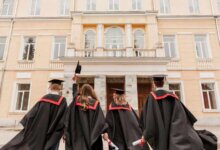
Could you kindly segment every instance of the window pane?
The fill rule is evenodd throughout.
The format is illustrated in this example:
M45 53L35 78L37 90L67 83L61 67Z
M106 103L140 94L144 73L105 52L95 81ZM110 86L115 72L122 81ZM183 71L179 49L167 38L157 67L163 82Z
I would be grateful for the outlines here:
M22 92L18 92L16 106L16 110L20 110L21 106L22 98L23 93Z
M211 107L213 109L217 109L216 100L216 99L214 91L210 91L209 94Z
M207 92L203 92L203 95L204 105L206 109L209 109L209 105Z
M24 92L24 97L23 101L22 110L27 110L28 108L29 94L29 92Z
M59 46L59 44L56 44L54 48L54 54L53 58L56 59L58 58Z
M205 90L214 90L214 84L212 83L203 83L202 85L202 89Z
M65 56L65 44L61 44L60 47L60 54L59 55L60 57Z
M180 84L169 84L169 90L180 90Z
M115 49L123 48L123 34L120 28L114 27L115 28L110 28L108 29L106 34L105 37L106 43L105 41L106 46L106 48L108 44L110 48Z
M30 84L18 84L18 89L19 91L30 90Z

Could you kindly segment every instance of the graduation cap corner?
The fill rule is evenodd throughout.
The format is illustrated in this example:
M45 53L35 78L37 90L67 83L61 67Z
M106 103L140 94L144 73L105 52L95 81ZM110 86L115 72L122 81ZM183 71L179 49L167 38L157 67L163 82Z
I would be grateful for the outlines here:
M75 74L80 74L81 72L82 67L79 62L79 61L78 59L77 65L75 70Z

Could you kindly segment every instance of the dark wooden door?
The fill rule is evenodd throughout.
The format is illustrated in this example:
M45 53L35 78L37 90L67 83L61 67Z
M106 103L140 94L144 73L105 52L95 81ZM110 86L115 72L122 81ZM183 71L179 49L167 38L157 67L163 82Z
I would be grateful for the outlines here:
M143 107L146 102L146 99L148 95L151 91L152 87L151 84L149 84L145 83L147 84L142 83L138 84L138 103L139 115L140 113L141 112Z

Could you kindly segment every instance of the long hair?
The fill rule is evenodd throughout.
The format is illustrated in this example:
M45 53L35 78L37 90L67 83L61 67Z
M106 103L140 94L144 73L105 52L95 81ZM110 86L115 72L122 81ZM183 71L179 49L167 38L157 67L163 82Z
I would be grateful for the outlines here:
M98 100L97 96L92 86L88 84L84 84L81 89L81 102L85 104L87 107L89 104L89 98L91 98L97 100Z

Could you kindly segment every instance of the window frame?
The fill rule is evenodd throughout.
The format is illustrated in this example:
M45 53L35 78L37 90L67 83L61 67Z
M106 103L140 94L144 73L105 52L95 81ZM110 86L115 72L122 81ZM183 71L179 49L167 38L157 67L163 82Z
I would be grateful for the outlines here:
M13 92L12 96L11 107L10 112L15 112L19 113L28 112L30 108L30 103L32 91L31 88L32 90L32 82L29 80L20 81L22 80L18 81L15 81L13 87ZM18 85L21 84L30 84L29 96L28 101L27 110L16 110L16 107L18 95Z
M212 54L210 45L209 36L206 34L194 34L194 42L195 48L196 58L199 59L203 60L203 59L207 60L205 59L212 59ZM198 54L197 49L197 45L196 36L205 36L206 43L207 51L208 56L206 57L205 58L203 53L205 52L203 50L202 52L202 56L204 57L199 57Z
M33 62L35 60L35 56L37 48L37 37L35 36L30 36L32 35L28 36L22 36L22 40L20 41L22 41L20 53L19 59L20 61L29 62ZM29 59L24 60L23 58L23 54L25 49L25 38L34 38L35 40L35 44L34 45L35 47L34 56L33 60L27 60Z
M167 14L171 13L171 9L170 0L160 0L159 2L159 6L160 10L159 8L161 14ZM169 9L167 10L166 11L166 6L169 6L167 8ZM161 9L161 4L163 8L163 10L161 10ZM165 3L168 2L168 4Z
M120 49L124 49L125 47L125 41L124 37L125 39L124 34L125 34L123 28L122 28L118 26L114 26L110 27L105 30L104 37L104 48L107 49L116 50ZM121 30L122 34L122 43L120 44L124 44L122 46L122 48L107 48L106 43L107 43L106 40L107 40L106 35L107 34L109 29L111 29L112 28L117 28Z
M14 11L14 0L11 0L11 1L10 5L7 5L7 12L4 14L3 15L4 2L3 2L1 7L0 8L1 8L0 11L1 9L0 16L12 16ZM10 8L11 7L12 7L11 10L12 8L11 13L12 14L9 13L10 11L9 12Z
M138 11L142 9L142 0L132 0L132 10L134 11ZM135 4L135 9L133 6L133 1L136 1L134 2ZM138 2L140 2L140 8L138 8Z
M30 14L30 16L34 17L35 16L40 16L41 14L41 0L31 0ZM33 1L37 1L36 2L34 6L34 10L32 15L32 9ZM37 8L38 10L37 6L39 5L39 14L37 14Z
M96 5L97 6L96 0L91 0L86 0L86 11L96 11L96 7L97 9ZM93 6L92 8L93 4L92 6L93 2L94 1L95 5L95 8L93 9L92 10ZM87 5L88 7L88 1L89 3L89 9L88 9Z
M145 31L143 29L139 28L137 29L135 29L133 33L133 48L136 49L145 49L146 47L146 43L145 45L146 41L145 43L146 39ZM143 48L135 48L135 36L136 38L135 34L137 31L141 31L143 34Z
M60 37L64 37L65 39L65 45L64 56L66 56L67 52L67 39L68 41L67 36L63 36L62 35L58 36L53 36L53 42L52 47L51 60L54 61L60 61L59 56L60 48L58 54L58 58L55 59L54 57L55 51L55 43L56 45L55 41L56 37L59 38Z
M168 84L168 90L169 88L169 84L179 84L180 86L181 98L180 98L182 103L185 104L185 93L183 81L179 80L172 80L170 81L169 79ZM172 91L171 89L170 91Z
M61 16L66 16L70 15L70 0L60 0L59 14ZM68 13L65 12L68 11Z
M188 0L189 12L192 14L199 14L200 12L200 8L199 1L197 0ZM192 11L190 8L192 5Z
M120 0L117 0L118 2L118 10L115 9L114 5L116 0L113 0L111 1L113 1L113 9L110 9L110 2L111 0L109 0L108 1L108 10L111 11L120 11Z
M0 36L0 38L5 38L5 43L0 43L0 45L4 45L3 50L2 60L1 58L0 61L4 61L5 59L5 52L6 54L5 50L6 52L7 40L8 40L6 36Z
M87 29L85 33L84 31L84 49L90 50L91 49L96 49L97 45L96 47L97 39L97 35L96 31L92 29L88 29L88 31ZM86 48L86 34L90 31L92 31L94 34L94 48Z
M220 108L219 95L218 90L219 92L217 82L213 80L202 80L202 82L201 80L199 84L200 88L200 92L202 101L201 104L202 102L202 111L205 112L220 112ZM217 108L216 109L212 109L208 108L210 109L205 108L203 93L202 84L210 84L208 83L213 84L214 84L214 92L216 100L216 104Z
M165 48L165 43L166 43L164 39L165 39L165 36L173 36L174 38L174 44L175 48L174 53L175 51L176 56L173 57L171 56L172 52L170 50L171 47L169 43L169 57L168 58L178 59L177 60L179 59L179 52L177 39L177 35L173 34L165 34L161 36L164 38L162 38L163 42L164 50L165 55L166 55Z

